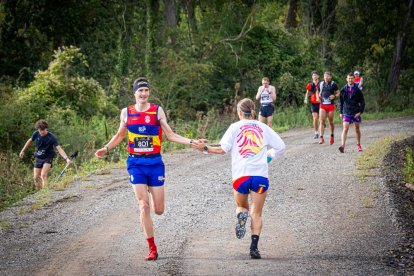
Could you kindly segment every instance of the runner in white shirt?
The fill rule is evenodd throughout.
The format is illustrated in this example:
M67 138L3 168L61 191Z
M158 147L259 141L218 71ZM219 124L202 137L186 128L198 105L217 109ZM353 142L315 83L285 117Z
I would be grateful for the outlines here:
M259 121L263 123L267 121L267 125L271 127L272 127L273 113L274 115L275 109L274 103L276 100L277 96L276 89L274 86L270 85L270 81L268 77L264 77L262 80L262 86L259 87L256 96L256 100L260 100Z
M254 119L255 115L255 106L252 100L245 98L238 103L237 107L237 111L240 121L234 123L227 129L218 146L207 145L199 141L193 142L201 152L208 153L223 154L231 152L232 162L233 194L237 206L236 211L237 217L236 232L236 236L240 239L244 237L246 230L245 226L250 210L252 239L250 250L250 254L251 258L256 259L262 258L258 249L258 242L262 227L262 211L266 196L266 192L269 186L268 175L268 153L274 159L284 156L285 144L276 132L267 125ZM251 194L251 209L249 206L248 195Z

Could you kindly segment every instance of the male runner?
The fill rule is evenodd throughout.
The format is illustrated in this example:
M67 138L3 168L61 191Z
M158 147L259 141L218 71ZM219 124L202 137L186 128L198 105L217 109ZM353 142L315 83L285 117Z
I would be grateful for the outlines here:
M18 158L23 159L25 152L30 146L34 141L36 148L35 156L34 173L34 180L36 188L39 192L43 188L47 187L48 177L49 170L52 168L52 163L53 159L56 154L54 148L58 151L61 156L65 159L68 164L72 162L68 157L64 150L59 144L55 136L49 131L47 122L41 119L35 123L35 127L36 131L32 135L32 137L28 139L20 153Z
M319 144L324 144L324 137L323 139L326 118L328 115L328 119L331 136L329 142L331 146L334 142L334 121L333 123L335 106L334 101L335 97L339 96L340 92L338 86L332 79L332 73L328 71L324 73L324 81L321 81L319 87L320 109L319 118L320 116L319 132L320 130L320 139Z
M355 70L353 76L354 74L354 82L357 87L362 91L365 85L364 82L363 77L361 76L359 71L357 70Z
M311 109L313 120L313 125L315 134L314 135L314 139L318 139L319 137L318 125L319 117L319 108L320 104L319 97L319 76L317 72L318 71L312 71L311 76L312 78L312 82L309 82L307 86L306 91L304 102L306 104L308 103L308 99L310 94L311 108Z
M130 177L130 181L140 208L140 220L142 228L146 236L150 253L144 258L147 260L156 260L158 257L158 253L154 238L154 230L150 212L149 196L151 196L153 209L156 215L162 215L164 211L164 191L165 169L161 154L162 131L165 134L168 140L177 143L191 145L193 140L181 136L173 132L171 128L168 124L164 110L159 106L148 102L150 91L150 85L147 79L143 78L139 78L134 82L132 91L134 94L136 103L121 110L119 129L106 146L98 150L95 154L99 159L124 140L127 133L128 135L128 146L129 156L127 159L127 167Z
M276 92L276 88L274 86L270 85L270 81L268 77L264 77L262 80L262 86L259 87L258 90L256 97L256 101L260 99L260 105L261 103L259 114L259 121L265 123L266 119L267 121L267 125L272 128L272 117L275 110L274 102L276 101L277 96Z
M362 92L354 82L354 76L352 72L347 75L347 84L341 89L340 94L339 110L340 116L343 120L343 130L341 138L341 146L339 147L339 151L344 154L345 145L350 124L354 124L356 136L357 144L357 151L361 153L362 149L360 142L361 138L360 124L361 122L361 115L364 111L365 105L364 97Z

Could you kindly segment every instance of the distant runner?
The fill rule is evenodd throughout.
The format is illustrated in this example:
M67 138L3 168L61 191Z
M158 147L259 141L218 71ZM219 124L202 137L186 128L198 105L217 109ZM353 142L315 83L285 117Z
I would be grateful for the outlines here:
M355 72L354 70L355 84L361 91L362 91L365 85L364 82L363 77L361 76L359 71L357 69Z
M36 148L35 154L34 175L34 179L35 185L38 191L39 191L43 188L47 187L49 170L52 168L52 161L56 154L54 147L58 151L61 156L65 159L69 165L72 161L68 157L64 150L59 144L55 136L49 131L47 122L41 119L35 123L35 127L36 131L32 135L32 137L28 139L20 153L18 158L23 159L26 151L31 145L34 141Z
M265 123L267 120L267 125L272 128L272 123L273 113L275 112L275 108L274 103L276 100L277 96L276 89L274 86L270 85L270 81L268 77L264 77L262 80L262 86L259 87L256 96L256 100L260 100L260 104L259 121Z
M331 136L329 142L331 146L334 142L334 117L335 105L334 101L335 97L338 97L340 92L338 86L332 79L332 73L328 71L324 73L324 81L320 82L319 92L320 104L320 111L319 115L320 121L319 127L320 133L320 139L319 144L324 144L324 138L323 138L325 126L326 118L328 115L328 119Z
M221 154L231 152L232 162L233 193L236 204L237 225L235 229L236 233L236 237L240 239L244 237L246 230L246 224L250 209L251 221L251 237L250 256L254 259L260 259L261 257L258 247L259 238L262 228L262 210L264 205L269 184L268 175L268 146L273 153L272 159L279 158L284 155L285 149L285 144L276 132L267 125L254 119L255 115L255 106L252 100L245 98L238 103L237 107L237 111L240 121L232 124L227 130L221 140L219 146L208 146L203 142L194 142L198 149L206 154L210 153ZM250 193L251 199L251 208L249 208L249 202L248 197Z
M360 152L362 151L361 142L361 130L360 132L361 114L364 112L365 104L363 93L361 91L354 82L354 76L352 72L347 75L347 84L341 89L340 94L339 110L340 116L343 120L343 130L341 138L342 142L339 151L344 154L345 145L350 124L354 124L356 136L357 146L357 151Z
M319 97L319 75L317 71L312 71L311 75L312 79L313 80L307 84L305 97L304 102L307 105L309 96L310 94L311 110L313 119L314 135L314 139L318 139L319 137L319 130L318 132L319 124L319 108L320 104Z

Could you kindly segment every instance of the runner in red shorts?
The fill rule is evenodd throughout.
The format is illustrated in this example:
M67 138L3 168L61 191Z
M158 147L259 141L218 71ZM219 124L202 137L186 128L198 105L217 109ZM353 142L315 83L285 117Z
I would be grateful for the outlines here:
M319 115L320 125L319 123L320 139L319 144L324 144L324 138L323 138L326 118L328 115L328 119L331 136L329 142L331 146L334 142L334 123L333 121L334 117L335 105L334 101L335 97L338 97L340 92L338 86L332 79L332 73L328 71L324 73L324 81L320 82L319 88L320 108Z
M306 103L307 105L309 96L310 94L311 109L313 120L313 125L315 134L314 135L314 139L318 139L319 137L318 127L319 115L320 102L319 99L319 75L317 71L312 71L311 75L312 77L312 82L309 82L306 89L306 93L304 101L305 105Z

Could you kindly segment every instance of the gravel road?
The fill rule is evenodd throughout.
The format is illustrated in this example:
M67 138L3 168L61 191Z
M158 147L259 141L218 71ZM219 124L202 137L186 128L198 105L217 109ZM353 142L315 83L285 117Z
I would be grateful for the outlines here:
M166 166L166 209L164 215L154 217L156 240L160 256L156 262L147 262L142 259L147 254L147 245L139 225L139 211L125 169L114 169L109 175L95 175L86 180L75 182L66 190L53 192L53 204L36 211L28 211L36 196L27 197L24 202L0 213L0 221L9 223L10 227L0 228L0 275L248 275L390 275L396 272L395 268L387 266L384 257L388 251L397 246L402 234L392 214L394 206L390 203L388 190L381 177L372 177L362 184L356 177L355 159L360 153L356 152L354 130L350 129L345 155L338 152L342 127L337 126L335 132L337 141L332 147L328 144L318 145L309 129L293 130L280 134L287 146L285 159L273 161L270 165L270 187L264 211L264 226L259 244L262 260L251 260L249 256L250 235L249 230L244 239L237 240L234 233L235 213L231 183L230 156L205 155L189 150L163 155ZM374 141L386 135L408 134L414 136L414 116L380 121L364 121L362 128L362 145L365 149Z

